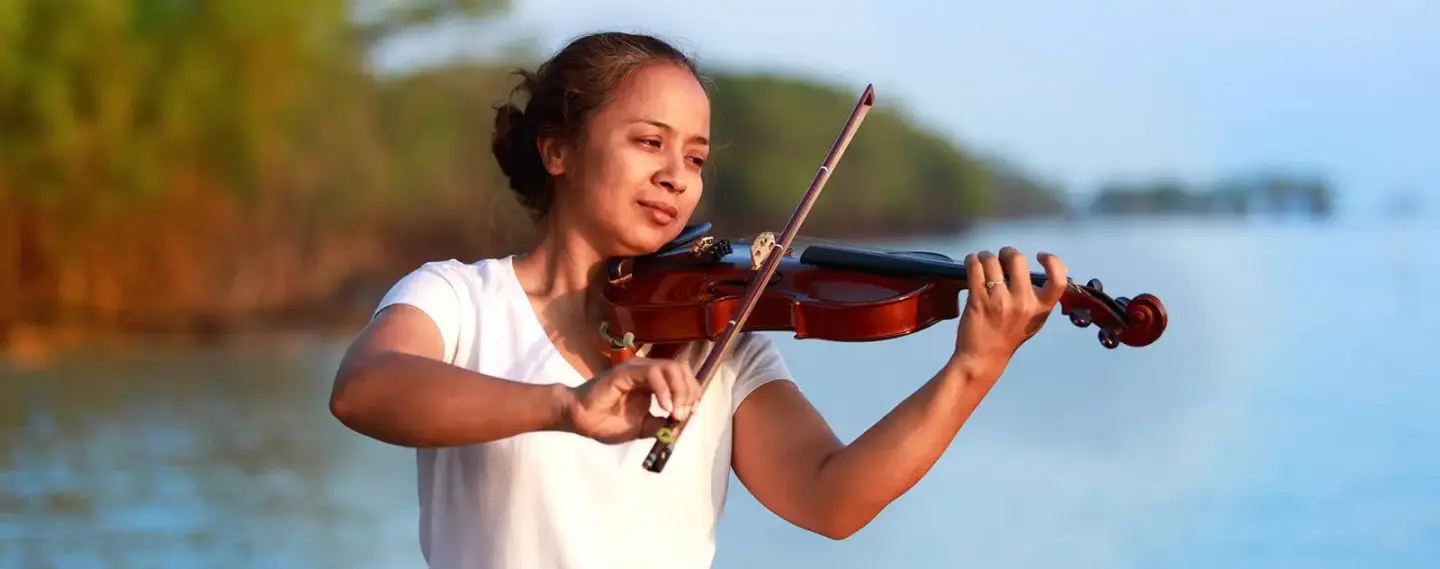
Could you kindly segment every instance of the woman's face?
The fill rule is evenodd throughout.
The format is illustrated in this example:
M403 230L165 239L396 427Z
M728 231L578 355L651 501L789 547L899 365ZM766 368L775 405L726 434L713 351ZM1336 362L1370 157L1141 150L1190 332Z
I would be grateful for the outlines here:
M709 153L710 100L695 76L677 64L651 64L630 74L610 100L593 114L577 146L542 150L551 174L560 177L555 198L556 221L592 236L599 253L607 257L649 254L676 237L688 222L703 191L701 169Z

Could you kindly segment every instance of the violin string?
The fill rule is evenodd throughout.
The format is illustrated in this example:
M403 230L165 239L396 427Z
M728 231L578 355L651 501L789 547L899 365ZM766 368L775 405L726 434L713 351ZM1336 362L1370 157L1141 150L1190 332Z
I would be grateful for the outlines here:
M814 237L810 236L796 236L792 242L792 245L800 245L804 246L815 245L842 247L850 249L857 249L875 252L883 252L879 249L847 241Z
M898 252L893 248L889 248L876 245L866 245L855 242L806 236L796 236L792 242L792 247L798 255L805 247L814 245L823 246L828 246L879 254L892 254ZM949 255L945 255L953 261L964 262Z

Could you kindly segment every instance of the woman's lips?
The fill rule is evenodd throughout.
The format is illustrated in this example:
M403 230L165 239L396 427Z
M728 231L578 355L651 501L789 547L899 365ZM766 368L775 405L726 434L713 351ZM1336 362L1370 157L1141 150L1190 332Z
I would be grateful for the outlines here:
M654 201L642 200L638 202L646 211L652 221L659 225L667 225L675 220L678 216L678 209L666 203Z

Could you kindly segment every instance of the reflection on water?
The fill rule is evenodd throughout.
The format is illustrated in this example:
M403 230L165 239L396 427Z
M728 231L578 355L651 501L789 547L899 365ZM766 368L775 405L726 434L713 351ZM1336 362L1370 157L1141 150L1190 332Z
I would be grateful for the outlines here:
M405 534L412 506L394 496L377 502L369 487L395 488L404 486L407 453L352 439L325 414L326 379L338 354L333 346L301 344L279 351L261 346L202 350L158 350L137 355L98 357L47 372L7 377L0 394L8 404L0 440L7 452L0 456L1 509L7 513L0 531L0 567L294 567L324 565L366 566L390 558L414 564Z
M1440 335L1440 304L1425 297L1440 280L1440 261L1417 256L1417 230L1388 228L1258 227L1147 223L1129 227L999 227L952 242L907 243L905 247L955 254L1008 244L1060 253L1079 281L1098 276L1114 296L1153 292L1165 302L1172 319L1164 339L1148 348L1104 350L1091 329L1076 329L1060 317L1028 345L932 474L855 538L837 543L791 528L753 501L737 482L722 526L717 566L880 567L939 562L946 566L1035 567L1433 566L1440 562L1440 466L1432 451L1440 436L1430 403L1440 395L1440 374L1426 351ZM0 567L417 567L412 454L351 434L329 417L324 403L340 346L317 340L204 349L161 348L120 355L94 354L43 372L0 372ZM947 356L955 328L950 322L918 335L886 343L851 345L781 340L801 384L843 437L855 437L923 381Z

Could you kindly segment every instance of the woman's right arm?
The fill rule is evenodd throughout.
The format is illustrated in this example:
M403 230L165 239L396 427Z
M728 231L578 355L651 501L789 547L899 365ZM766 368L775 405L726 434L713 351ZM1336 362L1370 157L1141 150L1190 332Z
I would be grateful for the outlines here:
M491 377L443 362L445 346L438 325L420 309L397 302L380 311L352 343L340 363L329 400L332 414L350 429L383 442L414 448L458 446L487 442L534 431L565 430L568 410L573 404L574 393L562 384L533 385Z

